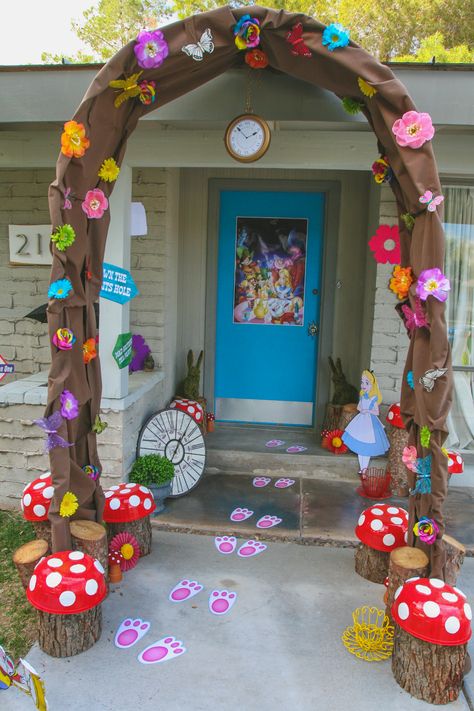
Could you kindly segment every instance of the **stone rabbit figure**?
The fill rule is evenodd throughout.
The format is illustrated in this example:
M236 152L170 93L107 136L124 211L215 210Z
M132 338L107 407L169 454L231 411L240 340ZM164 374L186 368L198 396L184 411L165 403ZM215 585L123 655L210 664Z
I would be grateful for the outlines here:
M342 369L341 359L337 358L335 365L333 359L329 356L329 362L332 373L332 378L334 386L334 394L331 402L334 405L345 405L351 403L357 403L359 399L359 392L357 388L349 383L347 381Z
M198 400L200 393L199 394L200 387L201 371L200 371L204 353L201 351L197 360L196 364L194 364L194 355L191 349L188 351L187 360L188 372L181 385L180 390L180 394L188 399L194 400Z

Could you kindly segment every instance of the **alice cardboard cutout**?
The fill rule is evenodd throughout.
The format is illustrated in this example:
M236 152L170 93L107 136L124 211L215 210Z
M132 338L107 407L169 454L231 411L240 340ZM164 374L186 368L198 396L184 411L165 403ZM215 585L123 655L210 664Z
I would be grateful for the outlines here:
M357 408L359 413L347 426L342 436L343 441L349 449L358 455L359 463L359 473L363 473L368 468L371 457L382 455L389 449L389 442L385 433L384 427L378 418L379 412L379 405L382 400L376 377L372 371L364 370L361 377L361 385L359 402Z

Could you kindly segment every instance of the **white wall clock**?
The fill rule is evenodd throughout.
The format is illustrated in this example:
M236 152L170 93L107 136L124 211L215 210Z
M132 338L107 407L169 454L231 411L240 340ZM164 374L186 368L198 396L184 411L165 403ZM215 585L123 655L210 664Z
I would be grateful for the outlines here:
M271 136L270 128L264 119L255 114L248 113L236 117L228 126L226 130L224 139L226 148L231 157L240 162L248 163L259 160L266 152L270 144Z
M166 409L153 415L144 425L139 436L137 448L137 455L158 454L167 458L174 464L175 472L172 485L172 497L183 496L196 487L204 473L206 454L205 445L202 432L198 424L188 414L176 409Z

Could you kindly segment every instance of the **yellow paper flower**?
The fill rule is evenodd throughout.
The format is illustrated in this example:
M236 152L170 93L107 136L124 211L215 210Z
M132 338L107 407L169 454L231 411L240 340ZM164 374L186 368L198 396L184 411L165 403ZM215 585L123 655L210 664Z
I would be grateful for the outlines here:
M397 296L400 301L407 298L410 287L413 281L411 267L402 267L398 265L393 268L393 275L390 281L390 288Z
M116 80L109 82L109 87L121 90L121 91L114 100L114 105L117 109L126 101L130 98L139 96L141 92L141 88L138 84L138 80L143 72L141 71L123 80Z
M102 180L106 182L114 182L117 178L120 172L120 169L116 162L114 158L111 157L104 160L100 169L98 173L98 177Z
M377 89L376 89L365 81L362 77L358 77L358 85L360 90L363 94L369 98L371 98L377 93Z
M71 492L66 492L64 495L60 505L60 516L65 517L69 517L73 515L77 510L79 506L77 497Z

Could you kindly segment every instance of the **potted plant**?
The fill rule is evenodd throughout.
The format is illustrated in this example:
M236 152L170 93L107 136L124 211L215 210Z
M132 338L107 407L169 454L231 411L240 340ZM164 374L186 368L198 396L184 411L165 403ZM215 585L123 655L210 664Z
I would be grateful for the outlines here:
M174 474L174 465L168 459L157 454L146 454L148 455L139 456L134 463L130 475L130 481L148 487L152 493L156 504L156 509L153 515L156 515L164 510L164 500L170 495L172 486L172 481Z

